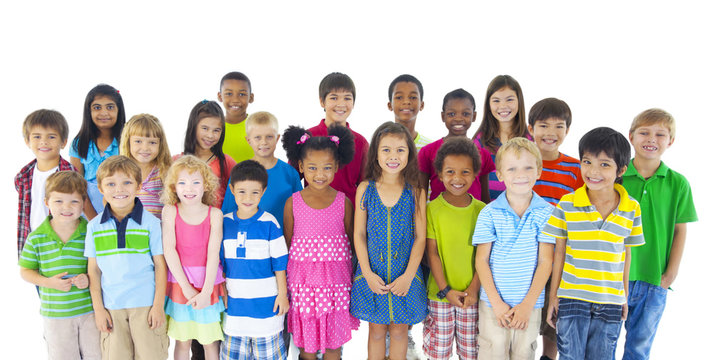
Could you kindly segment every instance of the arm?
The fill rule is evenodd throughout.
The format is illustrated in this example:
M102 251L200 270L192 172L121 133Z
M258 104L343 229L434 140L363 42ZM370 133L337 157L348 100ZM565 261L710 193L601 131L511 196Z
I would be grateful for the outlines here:
M222 240L222 221L223 215L221 210L212 207L210 215L211 228L209 237L208 246L205 277L203 286L199 294L189 301L195 309L202 309L210 305L211 296L213 291L218 269L220 248Z
M21 267L20 272L22 279L35 285L41 287L52 288L61 291L66 292L70 290L72 286L72 279L63 279L61 278L69 273L67 272L63 272L50 277L46 277L40 274L38 270Z
M93 219L97 214L97 213L92 204L90 199L87 197L86 201L85 199L83 210L87 220ZM80 158L70 156L70 162L74 167L79 174L83 176L85 173L83 165Z
M172 206L164 206L162 212L162 234L164 258L169 270L180 287L185 298L189 301L199 293L189 282L183 270L181 262L176 249L176 236L175 229L176 207ZM211 217L211 225L214 223ZM212 225L211 231L214 231Z
M491 201L489 191L489 173L480 173L479 178L481 186L481 201L487 204Z
M525 297L521 303L513 307L506 315L513 316L510 327L524 330L527 328L530 316L539 296L543 290L551 273L553 258L553 244L539 242L538 261L531 285Z
M164 309L167 275L166 264L163 255L153 255L155 278L155 291L153 304L149 312L148 323L152 330L160 327L166 320L164 310Z
M103 300L101 286L101 271L98 266L94 257L88 257L88 264L89 286L91 299L95 315L95 323L99 331L106 333L111 332L113 327L111 316L108 311L103 305Z
M352 253L353 254L355 253L354 242L354 209L353 205L349 199L345 197L345 208L344 223L345 229L349 242Z
M415 203L414 220L414 241L406 269L402 275L397 278L390 284L392 293L398 296L406 296L413 279L419 268L424 253L426 242L426 193L421 189L417 189L417 198Z
M675 280L677 276L681 261L685 244L686 238L687 227L686 223L677 223L674 228L674 232L672 245L666 269L661 278L661 287L668 289Z
M492 247L492 243L483 243L477 245L475 262L476 270L480 279L481 285L485 291L492 308L498 320L499 325L504 328L508 328L510 320L506 315L510 309L510 306L504 302L497 291L489 264L489 260Z
M293 208L293 204L292 197L289 197L286 201L283 214L283 236L284 236L287 248L289 249L291 244L291 238L293 234L294 228Z
M474 305L477 303L480 289L481 285L478 275L478 273L474 271L474 274L470 284L465 291L466 295L463 300L463 307L464 309Z
M556 328L556 317L559 303L559 299L557 296L557 291L561 281L565 259L567 238L557 238L556 241L554 256L552 268L551 285L549 297L549 306L547 310L547 323L554 328Z
M438 253L437 241L434 239L428 238L426 239L427 249L426 253L433 278L436 283L439 290L443 290L448 284L445 278L441 260ZM463 299L466 295L466 293L452 289L445 295L448 302L457 307L463 307Z
M281 315L286 314L289 309L289 303L287 293L286 275L286 271L282 270L283 271L276 271L275 274L276 279L278 288L278 294L273 308L273 312L278 312L277 315Z
M625 247L625 266L623 276L623 283L625 295L625 301L622 307L622 318L621 316L622 321L626 320L628 315L628 299L629 279L629 275L631 256L631 251L630 247Z
M367 242L366 226L367 214L366 209L361 203L355 207L354 214L354 246L356 255L363 275L372 292L376 294L384 294L388 293L390 289L380 277L372 271L370 266ZM357 189L355 199L362 199L368 184L366 182L362 182Z

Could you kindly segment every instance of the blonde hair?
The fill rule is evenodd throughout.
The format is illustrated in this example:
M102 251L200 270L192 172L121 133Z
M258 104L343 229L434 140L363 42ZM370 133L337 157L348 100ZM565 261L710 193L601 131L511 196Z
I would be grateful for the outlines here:
M673 116L665 110L657 108L651 108L644 111L637 115L632 122L629 132L630 135L634 133L639 127L660 124L668 129L671 139L675 139L676 127L675 120Z
M279 134L279 124L277 119L274 115L269 112L262 111L251 114L246 120L246 134L249 134L253 127L257 125L269 125L275 132L275 133Z
M49 199L51 192L56 192L64 194L70 194L77 193L81 196L83 200L87 200L87 183L83 176L77 172L69 170L64 171L59 171L54 173L47 178L45 185L45 200Z
M542 157L538 148L534 142L522 137L516 137L509 140L501 146L496 155L495 162L496 169L501 170L501 162L506 152L513 152L519 155L523 151L530 153L535 157L537 166L538 172L542 170Z
M141 169L135 161L123 155L115 155L109 157L101 163L96 172L96 176L99 188L101 189L101 184L103 179L113 175L118 172L121 172L128 176L133 178L137 182L137 186L140 186L142 182L141 173Z
M161 200L164 205L173 205L179 202L176 192L176 186L178 175L181 171L185 170L189 173L199 172L204 180L204 193L201 201L208 206L214 204L217 198L217 192L219 185L218 179L207 164L196 157L192 155L184 155L175 161L169 168L164 181L164 190L161 195Z
M128 157L133 160L138 162L131 154L130 148L131 144L130 138L133 136L154 137L159 139L159 149L156 158L154 159L156 167L158 168L160 177L163 178L171 164L171 157L164 130L159 120L153 115L142 113L133 116L124 126L121 137L120 146L120 154Z

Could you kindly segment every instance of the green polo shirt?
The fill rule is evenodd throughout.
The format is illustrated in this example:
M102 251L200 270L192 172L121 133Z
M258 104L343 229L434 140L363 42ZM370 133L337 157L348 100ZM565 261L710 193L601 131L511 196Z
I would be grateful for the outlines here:
M631 263L629 277L630 281L638 280L659 286L661 281L661 277L667 267L673 241L674 229L676 224L697 221L697 216L689 183L684 176L670 169L662 162L654 175L646 179L637 171L632 160L623 176L623 185L631 196L640 203L644 236L646 240L646 245L631 248Z
M78 227L66 243L61 240L50 224L51 214L38 228L29 235L19 260L19 265L24 268L38 270L39 274L46 277L50 277L68 271L67 277L75 276L79 274L87 274L87 259L84 255L85 240L87 225L87 220L81 216ZM79 289L74 284L68 292L45 287L39 287L41 305L40 312L42 316L52 318L66 318L78 316L93 312L89 289Z

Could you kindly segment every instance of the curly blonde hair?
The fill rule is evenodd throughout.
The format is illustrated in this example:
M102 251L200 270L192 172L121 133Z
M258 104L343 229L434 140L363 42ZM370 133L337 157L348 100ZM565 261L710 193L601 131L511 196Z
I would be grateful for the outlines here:
M196 157L192 155L184 155L176 160L169 168L164 181L164 189L161 195L161 201L165 206L176 204L179 200L176 191L176 185L178 174L185 169L189 173L199 172L203 178L204 182L204 192L202 202L207 205L213 205L217 198L217 192L219 185L218 179L207 164Z

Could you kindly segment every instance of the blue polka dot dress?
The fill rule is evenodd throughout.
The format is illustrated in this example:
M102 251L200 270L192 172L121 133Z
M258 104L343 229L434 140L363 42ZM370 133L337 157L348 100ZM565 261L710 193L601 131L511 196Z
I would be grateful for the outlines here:
M414 214L415 206L412 187L406 185L397 203L391 208L384 206L373 181L368 186L359 204L367 211L367 246L371 268L377 274L388 284L404 273L408 264L414 240ZM427 296L420 266L410 286L408 294L402 297L391 293L383 294L376 294L371 291L362 273L361 268L357 267L351 294L351 315L367 322L381 324L415 324L424 320L427 312Z

